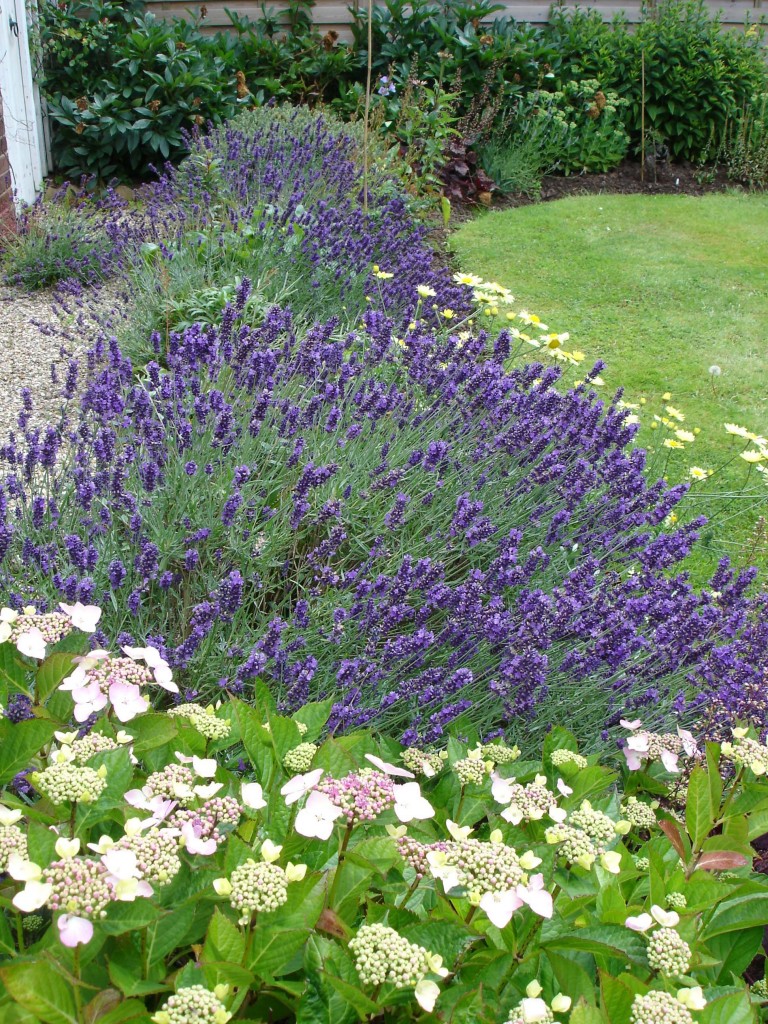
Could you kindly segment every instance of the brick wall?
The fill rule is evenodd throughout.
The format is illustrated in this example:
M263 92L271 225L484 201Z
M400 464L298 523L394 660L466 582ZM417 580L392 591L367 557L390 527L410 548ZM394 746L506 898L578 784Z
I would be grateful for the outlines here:
M12 187L12 178L8 155L3 116L2 97L0 97L0 245L4 236L15 232L16 226Z

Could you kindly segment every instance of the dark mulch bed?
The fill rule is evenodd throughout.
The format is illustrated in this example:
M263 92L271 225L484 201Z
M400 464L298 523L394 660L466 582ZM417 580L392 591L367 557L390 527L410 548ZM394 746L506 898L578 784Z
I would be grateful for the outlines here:
M505 208L531 204L537 201L550 201L571 196L602 194L641 194L646 195L681 194L698 196L731 188L740 189L742 185L729 179L724 169L704 168L689 164L672 164L665 161L657 164L656 168L648 167L642 181L640 162L626 161L615 170L602 174L591 174L564 176L544 176L540 200L520 194L503 196L494 193L490 205L494 208Z

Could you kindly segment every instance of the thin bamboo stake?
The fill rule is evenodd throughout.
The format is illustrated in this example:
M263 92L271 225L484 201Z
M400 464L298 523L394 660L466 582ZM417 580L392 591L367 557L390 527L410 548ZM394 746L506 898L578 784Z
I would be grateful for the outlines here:
M363 161L363 210L366 215L368 211L369 174L370 166L369 137L369 127L372 84L372 22L373 0L368 0L367 47L367 73L364 120Z
M640 172L642 184L645 179L645 60L644 49L641 52L641 165Z

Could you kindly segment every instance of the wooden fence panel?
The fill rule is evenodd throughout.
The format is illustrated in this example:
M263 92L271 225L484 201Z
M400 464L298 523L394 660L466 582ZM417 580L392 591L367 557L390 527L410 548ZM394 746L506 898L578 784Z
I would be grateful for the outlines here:
M151 0L146 6L159 17L199 17L201 7L205 6L207 13L201 28L211 32L229 27L230 23L226 9L255 21L262 17L261 4L256 0L219 0L204 4L187 0ZM762 0L708 0L707 5L712 13L720 12L723 25L733 28L768 19L768 0L764 9ZM350 5L336 0L318 0L313 10L314 21L321 31L335 30L349 40ZM543 25L548 19L551 5L541 0L513 0L504 4L505 9L493 17L508 16L520 21ZM599 12L605 21L610 21L621 11L632 25L641 20L641 0L595 0L590 6ZM268 11L278 14L286 9L285 0L266 0L265 5ZM562 5L567 9L571 5Z

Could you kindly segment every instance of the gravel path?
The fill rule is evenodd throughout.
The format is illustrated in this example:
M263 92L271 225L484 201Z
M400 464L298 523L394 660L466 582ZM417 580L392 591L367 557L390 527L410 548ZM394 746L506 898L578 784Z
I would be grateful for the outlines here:
M58 396L60 385L52 383L51 364L67 364L61 355L62 339L56 334L43 333L33 321L59 326L59 322L52 308L52 291L46 290L31 294L15 289L5 288L0 291L0 407L0 443L5 441L9 430L16 428L16 418L21 405L20 389L27 386L32 391L34 406L33 422L41 423L58 419L60 400Z
M58 421L61 412L60 383L52 381L51 366L57 365L59 382L65 380L68 359L88 349L99 328L92 317L118 305L115 285L110 282L97 289L86 289L80 299L62 298L66 311L62 313L61 299L58 305L59 316L55 310L56 303L53 288L31 293L12 287L0 287L0 420L0 444L4 443L9 430L17 428L17 416L22 404L21 389L27 386L32 393L34 407L31 421L34 425Z

